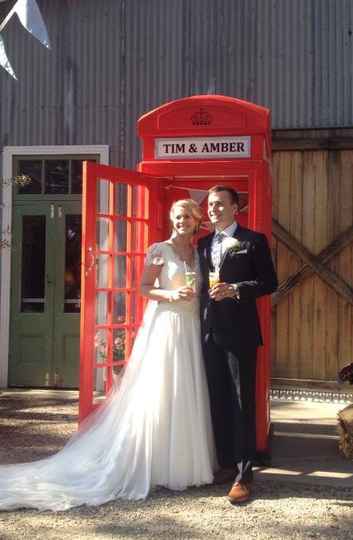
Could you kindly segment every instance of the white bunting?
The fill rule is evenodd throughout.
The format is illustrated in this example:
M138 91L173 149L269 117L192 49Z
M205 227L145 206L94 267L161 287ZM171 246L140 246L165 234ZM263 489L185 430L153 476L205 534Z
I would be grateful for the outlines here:
M8 59L6 52L5 47L2 36L0 34L0 66L4 68L13 78L17 80L17 78L13 69Z
M191 189L188 187L181 186L177 185L173 185L169 184L169 185L165 186L165 189L168 189L188 191L191 198L200 205L201 205L207 196L208 192L208 190L204 189L202 190L198 189Z
M16 4L12 8L0 26L0 32L4 28L13 15L16 14L24 28L29 32L45 46L50 49L49 39L46 27L38 6L35 0L17 0Z
M189 189L190 197L194 200L200 205L202 204L202 203L206 198L208 194L208 191L206 190L201 190Z

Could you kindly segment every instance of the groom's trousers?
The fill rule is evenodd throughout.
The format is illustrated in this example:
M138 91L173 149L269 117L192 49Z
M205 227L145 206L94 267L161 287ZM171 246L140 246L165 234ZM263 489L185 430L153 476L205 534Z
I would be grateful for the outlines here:
M220 337L211 333L206 336L204 343L204 353L206 372L209 389L212 420L218 461L221 468L237 468L238 472L235 481L251 482L252 478L252 462L255 458L256 452L256 404L255 400L256 384L256 347L251 345L243 350L238 350L230 345L226 345Z

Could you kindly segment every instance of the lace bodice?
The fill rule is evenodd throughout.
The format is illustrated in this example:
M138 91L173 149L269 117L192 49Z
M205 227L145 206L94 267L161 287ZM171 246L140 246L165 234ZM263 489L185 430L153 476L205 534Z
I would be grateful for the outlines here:
M149 248L146 259L146 265L153 264L161 265L161 272L158 280L158 284L161 289L174 290L185 285L185 266L184 261L181 260L171 245L167 242L160 242L154 244ZM196 290L199 291L200 287L201 276L197 251L195 249L194 266L192 269L196 274ZM188 305L194 308L198 302L197 298L191 302L183 301L179 301L170 305L176 306L182 304L184 309Z

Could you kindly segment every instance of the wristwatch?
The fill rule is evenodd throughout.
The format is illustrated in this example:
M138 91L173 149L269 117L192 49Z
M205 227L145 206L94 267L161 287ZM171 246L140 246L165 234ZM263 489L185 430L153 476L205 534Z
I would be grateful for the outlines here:
M234 293L234 297L232 297L236 300L239 300L240 298L239 286L236 284L229 284L232 286Z

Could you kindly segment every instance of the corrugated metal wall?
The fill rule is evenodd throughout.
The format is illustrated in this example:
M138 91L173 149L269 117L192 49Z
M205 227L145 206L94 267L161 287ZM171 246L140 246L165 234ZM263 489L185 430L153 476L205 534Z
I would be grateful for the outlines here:
M37 0L47 25L52 46L49 51L22 28L15 16L3 33L9 58L18 76L18 82L11 79L4 70L0 70L0 150L3 145L76 144L110 144L112 164L133 167L138 160L139 150L136 134L136 120L143 113L169 100L197 93L221 93L249 100L272 108L273 127L279 129L350 127L353 122L353 97L352 92L353 70L353 0ZM0 14L7 14L14 1L0 3Z

